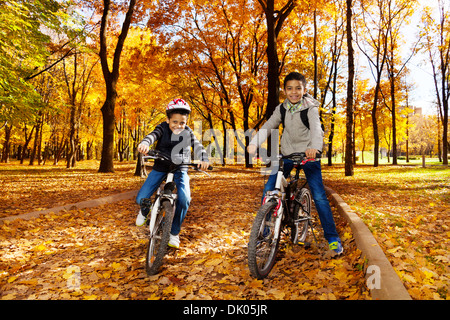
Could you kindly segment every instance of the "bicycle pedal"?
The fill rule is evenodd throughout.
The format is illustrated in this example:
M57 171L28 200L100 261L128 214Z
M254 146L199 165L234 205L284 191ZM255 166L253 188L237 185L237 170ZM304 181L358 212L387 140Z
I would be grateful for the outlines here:
M306 247L304 248L309 248L311 247L311 243L309 242L299 242L301 241L297 242L297 244Z

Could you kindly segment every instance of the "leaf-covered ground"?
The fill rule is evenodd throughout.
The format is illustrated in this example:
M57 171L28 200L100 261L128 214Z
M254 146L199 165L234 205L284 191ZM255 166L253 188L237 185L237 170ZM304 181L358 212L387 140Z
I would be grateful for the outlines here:
M64 205L103 197L122 192L138 189L141 183L140 178L133 176L135 164L127 163L115 163L115 173L98 174L98 165L96 161L85 161L78 163L76 168L67 169L63 166L34 166L20 165L16 162L11 164L0 163L0 218Z
M147 238L147 229L134 226L137 207L133 199L90 209L65 211L29 220L17 220L0 225L0 299L370 299L365 283L361 254L356 248L349 226L336 214L338 228L344 243L345 255L337 258L330 257L318 224L315 229L319 244L307 249L284 242L279 259L269 277L262 281L251 278L247 266L247 243L254 215L258 207L264 178L255 171L248 173L213 171L211 179L197 172L191 175L192 203L181 233L182 249L170 251L159 274L151 277L146 276L144 267ZM116 184L126 175L132 175L133 169L131 165L126 171L108 175L101 175L91 172L84 174L66 174L65 183L59 183L59 188L47 195L60 205L59 199L70 199L70 203L75 202L69 195L84 193L76 189L76 184L91 191L85 191L90 198L98 197L95 189L113 188L117 191L126 191L128 183ZM43 194L45 189L41 189L28 199L30 210L34 198ZM38 199L38 207L46 207L45 199ZM130 185L141 184L143 180L131 179ZM45 181L51 184L53 174L47 174ZM94 180L98 182L93 190L88 186ZM26 169L16 169L29 178ZM33 183L40 184L36 178ZM99 196L106 195L100 191Z
M337 192L363 220L369 227L413 299L450 299L450 171L448 167L436 166L425 168L401 166L381 166L377 168L366 166L357 166L353 177L344 177L343 168L338 166L331 168L324 166L324 179L326 184Z

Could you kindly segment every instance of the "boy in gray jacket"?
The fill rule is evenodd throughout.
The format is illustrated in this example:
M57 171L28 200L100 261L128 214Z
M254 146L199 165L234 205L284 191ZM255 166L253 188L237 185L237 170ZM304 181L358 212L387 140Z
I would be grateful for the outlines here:
M247 150L251 155L255 153L258 147L266 140L272 129L277 129L282 122L284 127L281 139L281 154L286 155L303 152L306 154L308 158L315 158L318 151L322 153L323 139L323 132L319 115L319 102L307 94L305 94L306 80L304 76L296 72L292 72L285 77L284 84L284 91L286 95L286 100L276 108L273 114L250 143ZM323 185L320 161L310 161L303 166L303 170L307 179L324 232L324 236L329 244L329 248L339 255L343 252L341 241L337 233L335 224L328 199ZM276 177L276 173L269 176L268 180L264 188L263 194L275 188ZM294 167L292 161L284 160L284 174L286 178Z

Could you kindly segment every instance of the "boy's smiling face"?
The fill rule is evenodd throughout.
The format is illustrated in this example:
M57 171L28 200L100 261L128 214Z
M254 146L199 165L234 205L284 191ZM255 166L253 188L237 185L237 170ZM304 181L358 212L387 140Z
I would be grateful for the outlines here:
M301 99L305 93L305 88L302 82L298 80L290 80L286 82L285 86L284 91L288 100L293 104L297 104Z
M173 113L170 118L167 119L167 122L169 125L170 130L175 134L180 134L185 128L187 123L188 117L188 115L182 115L177 113Z

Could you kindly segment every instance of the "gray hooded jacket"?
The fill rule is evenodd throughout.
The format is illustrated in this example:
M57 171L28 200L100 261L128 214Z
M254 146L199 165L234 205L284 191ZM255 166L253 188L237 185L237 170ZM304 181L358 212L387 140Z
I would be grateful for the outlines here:
M280 108L286 108L284 124L284 128L281 139L281 153L284 155L289 155L293 153L304 152L308 149L315 149L322 152L323 146L323 140L324 134L321 125L319 114L319 109L320 103L308 94L304 94L303 99L302 106L292 114L288 109L286 101L277 106L274 112L267 122L262 127L250 143L252 145L260 146L267 138L271 133L271 130L278 129L282 122ZM308 117L310 129L305 126L302 121L299 112L305 109L309 109L308 113Z

